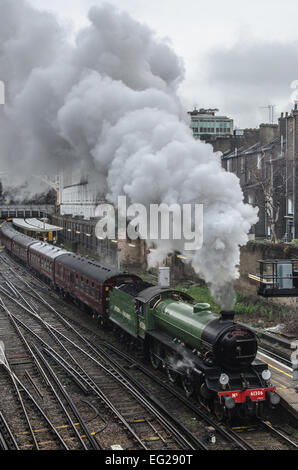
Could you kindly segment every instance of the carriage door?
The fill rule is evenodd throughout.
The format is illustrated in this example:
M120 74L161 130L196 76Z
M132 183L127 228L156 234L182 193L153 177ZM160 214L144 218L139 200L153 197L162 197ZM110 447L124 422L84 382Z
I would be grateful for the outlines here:
M72 271L70 274L70 287L71 293L74 289L74 282L75 284L74 278L74 274Z

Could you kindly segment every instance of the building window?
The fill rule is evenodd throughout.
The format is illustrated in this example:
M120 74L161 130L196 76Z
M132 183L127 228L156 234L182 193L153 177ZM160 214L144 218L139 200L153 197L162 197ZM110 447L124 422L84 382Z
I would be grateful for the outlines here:
M293 215L293 199L292 197L288 197L288 215Z
M254 204L254 196L251 192L249 195L248 193L248 203L252 205Z

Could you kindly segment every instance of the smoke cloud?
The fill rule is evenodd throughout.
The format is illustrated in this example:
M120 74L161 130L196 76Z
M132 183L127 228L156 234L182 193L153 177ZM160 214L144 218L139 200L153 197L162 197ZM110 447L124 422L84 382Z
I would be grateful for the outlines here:
M141 203L147 206L152 203L204 203L204 243L202 249L188 254L195 269L211 287L212 292L225 308L230 308L233 301L227 301L227 286L231 287L238 276L239 246L247 243L249 229L257 220L256 210L243 202L243 195L237 177L222 170L219 154L214 153L211 146L194 140L185 113L177 96L177 90L184 77L183 64L166 42L159 40L147 26L137 22L124 12L120 12L108 4L91 8L89 12L90 25L78 33L74 46L68 43L64 31L50 14L36 11L23 0L0 0L1 17L6 19L0 30L0 68L7 90L6 104L0 114L0 146L2 170L12 170L23 179L28 179L33 174L52 174L62 169L90 174L100 180L103 194L115 204L119 195L126 195L132 203ZM183 241L157 242L157 248L149 257L149 265L161 263L168 253L177 249L183 252Z

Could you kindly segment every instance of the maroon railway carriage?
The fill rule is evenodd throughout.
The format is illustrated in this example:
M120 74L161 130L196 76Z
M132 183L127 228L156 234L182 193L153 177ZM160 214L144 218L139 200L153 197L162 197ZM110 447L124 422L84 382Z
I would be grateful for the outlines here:
M60 256L68 252L67 251L49 244L42 242L38 242L29 247L29 255L28 259L29 265L43 277L55 283L55 260Z
M30 247L36 244L37 242L36 240L23 234L19 233L15 236L12 241L12 246L11 250L14 255L18 258L22 260L23 262L28 263L28 255Z
M22 260L23 262L28 263L28 253L29 247L37 243L36 240L21 233L16 231L13 227L11 223L5 223L1 228L1 240L4 246L12 253L18 258Z
M13 238L17 235L17 233L13 228L11 223L5 223L1 226L0 234L1 240L1 242L10 252L12 248L12 242Z
M71 253L67 253L57 258L55 262L55 283L62 292L68 293L72 297L79 300L83 304L89 307L89 309L103 319L107 317L108 311L109 292L112 287L133 281L140 280L138 276L115 270L105 266L96 261L92 261Z

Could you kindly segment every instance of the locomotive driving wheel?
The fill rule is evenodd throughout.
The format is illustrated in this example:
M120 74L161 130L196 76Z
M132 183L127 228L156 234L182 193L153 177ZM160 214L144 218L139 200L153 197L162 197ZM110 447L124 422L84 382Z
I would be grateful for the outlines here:
M192 377L188 374L187 374L182 377L182 384L186 397L189 398L192 396L195 390L194 382L193 381Z
M222 406L218 399L215 399L213 402L213 406L212 408L215 415L219 421L222 421L225 415L225 412L223 404Z
M169 381L173 384L177 383L177 382L179 375L178 373L173 370L168 366L166 368L166 373Z
M149 356L151 364L154 370L158 370L161 365L160 352L161 354L161 348L160 344L156 342L152 342L151 346L150 347Z
M177 373L171 365L175 365L178 361L178 359L175 355L170 352L168 352L166 356L166 372L169 382L173 384L177 383L179 377L179 373Z

